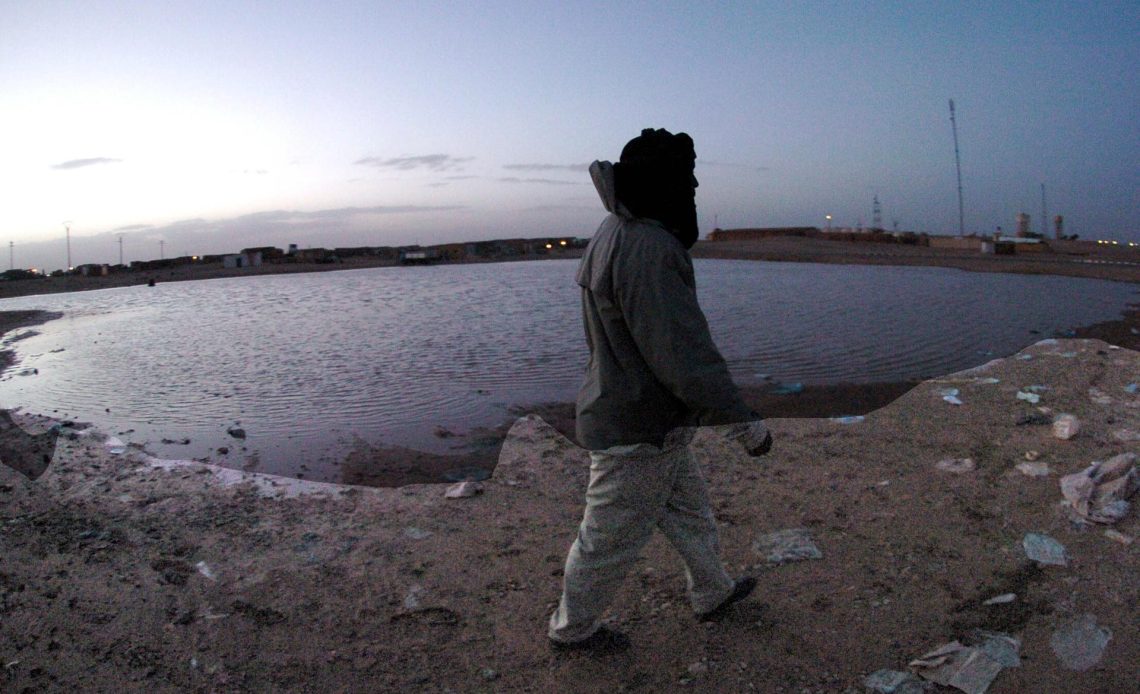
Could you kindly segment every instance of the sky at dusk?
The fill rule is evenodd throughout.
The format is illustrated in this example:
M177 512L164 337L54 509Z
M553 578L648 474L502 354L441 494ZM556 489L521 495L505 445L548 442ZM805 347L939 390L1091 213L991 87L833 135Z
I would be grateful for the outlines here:
M884 227L956 235L960 221L948 99L956 102L966 233L1012 229L1018 212L1031 214L1033 231L1041 231L1042 183L1048 216L1064 215L1067 233L1140 242L1140 4L1134 2L573 2L241 2L73 2L0 0L0 243L9 242L15 267L65 267L65 226L71 229L72 264L117 262L133 260L235 251L245 247L396 245L517 237L590 236L604 215L586 169L595 158L616 160L624 143L648 126L688 132L696 140L700 228L798 225L871 226L873 197L879 196Z

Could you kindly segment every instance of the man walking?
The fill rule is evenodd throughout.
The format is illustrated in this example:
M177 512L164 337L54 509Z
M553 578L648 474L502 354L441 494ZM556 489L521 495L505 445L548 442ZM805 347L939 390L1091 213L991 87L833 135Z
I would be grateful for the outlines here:
M662 531L684 560L691 605L699 620L715 619L756 587L755 578L730 579L720 558L717 530L701 473L687 446L697 425L732 425L728 434L741 441L752 455L763 455L771 447L771 437L758 414L744 403L714 342L697 301L690 249L697 239L695 153L691 137L648 128L624 147L618 163L594 162L589 170L608 215L590 242L577 273L590 358L577 402L577 438L590 451L591 467L583 520L566 560L562 598L549 623L548 636L555 650L583 649L602 654L626 649L630 642L624 634L599 624L599 618L656 527Z

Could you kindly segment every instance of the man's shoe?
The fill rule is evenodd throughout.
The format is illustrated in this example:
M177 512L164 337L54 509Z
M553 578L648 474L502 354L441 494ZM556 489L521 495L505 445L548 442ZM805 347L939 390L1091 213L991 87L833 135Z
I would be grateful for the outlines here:
M631 644L630 640L624 633L602 626L590 636L583 640L571 642L564 642L550 639L551 648L556 651L563 652L583 651L595 655L608 655L620 653L628 650Z
M751 576L747 576L736 580L733 590L728 597L717 606L711 610L697 615L698 621L705 622L718 620L726 614L729 607L735 603L747 597L753 591L757 584L757 579Z

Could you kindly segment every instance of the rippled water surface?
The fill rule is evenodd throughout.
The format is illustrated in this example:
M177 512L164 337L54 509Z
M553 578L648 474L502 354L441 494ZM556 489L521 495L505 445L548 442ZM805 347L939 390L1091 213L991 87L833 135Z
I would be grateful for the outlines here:
M21 360L0 383L0 406L89 422L165 457L206 457L222 446L245 448L239 461L255 456L258 469L290 475L302 461L333 461L356 441L445 452L450 440L435 435L438 426L458 433L503 422L511 405L573 400L586 356L572 259L536 262L376 269L175 283L2 300L0 310L33 308L64 312L65 317L36 328L39 334L12 342ZM1133 285L1071 278L973 273L941 268L881 267L697 260L699 296L716 339L738 381L867 382L931 376L968 367L1017 350L1056 331L1115 318L1136 295ZM225 430L238 425L248 433L244 442L229 438Z

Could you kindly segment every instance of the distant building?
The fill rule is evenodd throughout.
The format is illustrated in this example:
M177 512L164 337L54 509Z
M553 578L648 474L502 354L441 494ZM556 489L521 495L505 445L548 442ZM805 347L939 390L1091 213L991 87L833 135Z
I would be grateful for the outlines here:
M261 265L263 260L261 251L244 252L237 254L231 254L223 256L223 268L240 268L257 267Z

